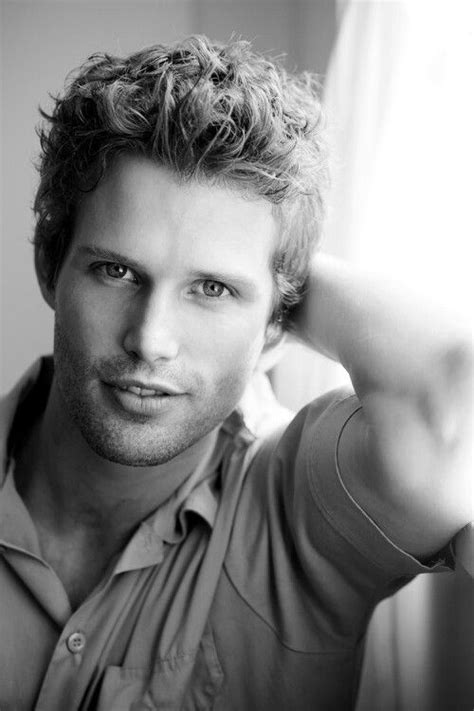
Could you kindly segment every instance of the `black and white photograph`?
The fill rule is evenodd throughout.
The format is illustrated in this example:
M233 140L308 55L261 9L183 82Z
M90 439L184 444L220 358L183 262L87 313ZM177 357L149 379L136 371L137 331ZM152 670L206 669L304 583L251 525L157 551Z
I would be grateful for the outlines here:
M474 547L472 270L474 131L474 4L466 0L0 0L0 311L0 711L474 711Z

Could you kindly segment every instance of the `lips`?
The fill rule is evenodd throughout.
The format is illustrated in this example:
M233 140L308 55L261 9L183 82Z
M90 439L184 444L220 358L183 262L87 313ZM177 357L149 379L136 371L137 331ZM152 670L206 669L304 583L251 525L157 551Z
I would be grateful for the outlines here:
M115 404L119 406L121 411L142 418L151 418L160 417L174 409L177 403L182 402L182 398L186 393L167 383L157 382L149 383L133 380L109 380L104 382L107 391Z

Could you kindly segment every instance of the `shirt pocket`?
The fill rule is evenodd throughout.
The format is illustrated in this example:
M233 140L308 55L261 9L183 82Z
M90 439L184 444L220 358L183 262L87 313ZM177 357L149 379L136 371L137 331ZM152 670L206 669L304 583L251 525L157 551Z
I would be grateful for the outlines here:
M173 655L157 661L151 669L110 666L105 669L97 703L94 707L94 711L212 711L215 700L223 684L224 676L217 654L212 634L208 633L203 638L198 648L193 652Z

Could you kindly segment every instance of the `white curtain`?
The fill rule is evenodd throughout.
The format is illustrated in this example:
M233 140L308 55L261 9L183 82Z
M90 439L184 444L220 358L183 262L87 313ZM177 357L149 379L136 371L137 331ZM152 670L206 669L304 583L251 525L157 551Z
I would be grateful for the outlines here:
M471 50L474 43L471 3L406 0L398 2L342 2L340 29L325 85L325 101L333 131L333 185L324 245L326 251L410 285L410 289L427 293L440 309L448 307L456 318L465 319L471 302L471 243L474 236L473 201L474 63ZM462 574L420 577L394 597L380 605L371 624L358 711L466 711L474 707L473 667L474 657L474 589ZM347 378L340 367L292 346L273 377L278 394L289 407L298 408L310 397L343 382Z

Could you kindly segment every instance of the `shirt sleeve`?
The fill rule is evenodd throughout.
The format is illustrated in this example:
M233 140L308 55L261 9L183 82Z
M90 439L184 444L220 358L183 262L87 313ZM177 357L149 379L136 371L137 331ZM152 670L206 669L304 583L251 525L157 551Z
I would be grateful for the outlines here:
M250 465L243 484L226 562L226 571L235 588L251 609L273 629L282 643L295 650L308 653L338 653L358 645L364 634L371 614L379 601L395 592L419 573L450 569L449 552L430 562L422 563L396 546L362 509L345 488L339 473L337 457L338 443L344 428L361 406L351 390L341 389L322 396L301 410L288 425L261 443Z
M354 415L362 408L356 396L348 389L339 389L312 403L302 415L302 426L299 436L299 456L297 477L300 482L302 500L307 487L312 504L326 521L350 546L354 548L370 563L389 577L410 576L425 572L449 570L453 567L453 560L448 546L430 561L421 562L398 547L369 516L347 490L341 477L338 462L338 445L344 429ZM307 512L307 525L311 527L311 513Z

